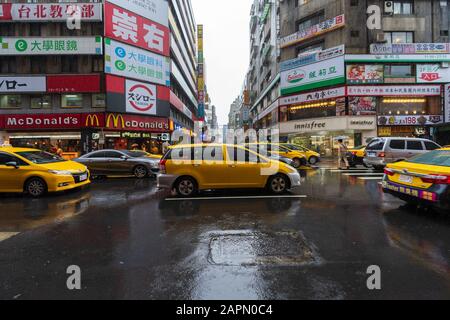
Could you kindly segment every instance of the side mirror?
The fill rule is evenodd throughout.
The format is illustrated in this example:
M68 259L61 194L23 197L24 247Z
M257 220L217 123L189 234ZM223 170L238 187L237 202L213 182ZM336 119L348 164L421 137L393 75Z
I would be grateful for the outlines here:
M124 161L128 160L128 157L124 155L123 154L120 158L123 160L126 160Z
M19 167L17 163L18 162L9 162L5 164L7 167L14 167L16 169L20 168Z

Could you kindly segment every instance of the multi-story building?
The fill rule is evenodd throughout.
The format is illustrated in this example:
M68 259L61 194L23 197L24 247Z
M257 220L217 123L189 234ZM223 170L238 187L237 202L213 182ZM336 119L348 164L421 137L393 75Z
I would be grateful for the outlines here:
M147 8L147 2L143 0L72 1L68 3L64 1L17 1L0 4L0 119L1 138L17 146L31 146L49 150L51 146L60 145L69 157L98 148L110 148L123 149L135 147L144 148L148 151L160 152L162 143L176 127L192 128L197 111L196 54L196 26L189 0L155 0L152 8Z
M236 129L241 128L241 109L242 103L241 98L239 95L235 100L230 106L230 111L228 115L228 119L229 117L227 128L230 129Z
M278 40L280 63L280 96L264 109L252 109L255 128L260 128L277 126L283 138L314 148L326 155L331 155L336 147L335 138L339 136L347 136L351 146L365 143L368 138L376 136L413 136L438 137L437 132L446 128L436 129L436 125L444 121L444 108L448 111L448 100L443 99L446 85L450 80L448 32L449 28L448 12L448 1L402 0L395 1L319 0L286 0L279 3L280 34ZM367 15L368 7L372 13Z

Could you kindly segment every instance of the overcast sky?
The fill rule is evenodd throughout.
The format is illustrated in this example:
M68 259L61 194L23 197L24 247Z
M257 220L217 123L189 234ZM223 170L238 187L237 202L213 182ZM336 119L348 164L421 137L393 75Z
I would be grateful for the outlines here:
M206 63L206 83L212 102L216 107L219 125L227 124L228 120L228 114L230 105L240 93L249 62L249 18L252 0L191 0L194 12L196 23L204 25L204 55Z

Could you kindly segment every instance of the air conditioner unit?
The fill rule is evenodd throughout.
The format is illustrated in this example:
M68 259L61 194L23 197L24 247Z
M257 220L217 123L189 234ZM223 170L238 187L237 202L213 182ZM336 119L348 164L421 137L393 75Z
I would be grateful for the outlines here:
M384 13L387 14L393 14L394 12L394 1L384 1Z
M384 33L378 33L376 36L376 42L379 43L386 43L387 41Z

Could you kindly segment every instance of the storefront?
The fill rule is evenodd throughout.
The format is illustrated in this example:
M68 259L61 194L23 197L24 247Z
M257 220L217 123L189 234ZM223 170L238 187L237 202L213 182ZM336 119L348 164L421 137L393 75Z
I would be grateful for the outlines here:
M55 153L58 148L62 149L64 157L69 159L94 150L106 148L121 149L129 149L136 148L159 154L162 150L162 142L168 139L169 133L174 130L168 118L149 117L123 114L103 113L93 114L58 114L6 115L0 116L0 130L7 133L9 142L12 146L37 148Z
M441 97L442 89L440 85L380 85L376 86L348 86L347 91L349 103L349 108L353 114L359 110L370 108L370 112L376 112L377 116L378 130L378 136L392 136L432 138L432 132L431 127L443 122L441 102Z
M335 155L337 151L337 137L345 137L349 147L352 147L366 143L367 140L376 136L377 132L376 116L340 116L338 117L329 117L291 121L280 123L280 135L291 142L299 144L318 152L325 157L330 157Z

